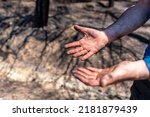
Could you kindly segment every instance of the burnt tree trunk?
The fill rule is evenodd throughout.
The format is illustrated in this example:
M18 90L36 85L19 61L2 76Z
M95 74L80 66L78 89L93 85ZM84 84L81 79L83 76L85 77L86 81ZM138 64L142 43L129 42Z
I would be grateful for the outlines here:
M109 7L113 7L114 5L114 0L109 0L108 8Z
M36 0L35 16L34 25L34 26L38 28L42 27L47 26L48 20L49 8L49 4L50 4L49 0Z

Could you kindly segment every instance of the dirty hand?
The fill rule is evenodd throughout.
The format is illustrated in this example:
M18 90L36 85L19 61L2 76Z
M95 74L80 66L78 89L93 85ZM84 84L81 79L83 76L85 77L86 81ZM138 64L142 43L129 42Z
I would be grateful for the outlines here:
M80 57L81 60L83 60L87 59L92 56L92 55L96 53L102 48L109 42L108 39L107 35L103 31L99 31L95 29L84 27L80 27L82 26L75 25L74 28L78 31L84 34L84 36L78 41L74 41L76 42L69 43L64 46L67 48L72 48L66 53L73 55L75 57Z
M139 61L132 62L128 61L121 62L121 63L109 68L99 69L91 67L83 68L79 68L73 71L74 76L76 77L82 82L87 85L92 86L99 86L103 87L106 86L119 82L127 80L137 80L148 79L149 77L149 72L146 66L144 61L143 60L139 60Z

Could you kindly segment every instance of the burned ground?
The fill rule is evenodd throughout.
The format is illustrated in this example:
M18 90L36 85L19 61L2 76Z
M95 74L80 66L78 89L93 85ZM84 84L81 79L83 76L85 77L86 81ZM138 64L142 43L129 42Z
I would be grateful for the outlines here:
M124 60L130 60L132 61L142 59L146 47L149 42L149 36L150 38L149 28L150 22L148 22L138 30L108 45L97 53L96 55L85 61L81 61L66 54L66 49L64 48L64 44L79 39L82 35L77 32L73 29L73 24L81 24L85 26L92 27L101 30L108 26L113 22L116 21L120 14L128 7L132 5L135 1L116 1L114 7L110 8L106 8L102 6L99 2L91 1L93 2L75 3L56 3L53 1L50 5L50 10L49 17L48 26L43 28L38 29L33 27L33 22L35 3L32 1L22 1L21 2L17 1L1 2L0 7L0 79L0 98L3 99L99 99L129 99L130 93L130 87L133 82L125 82L109 86L105 88L95 87L90 87L83 84L75 78L73 76L71 73L72 70L80 66L94 66L100 68L109 67L118 63ZM101 2L105 4L105 0Z

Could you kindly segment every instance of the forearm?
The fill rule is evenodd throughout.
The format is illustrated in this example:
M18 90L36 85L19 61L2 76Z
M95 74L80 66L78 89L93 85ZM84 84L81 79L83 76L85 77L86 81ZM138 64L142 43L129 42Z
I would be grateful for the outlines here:
M139 60L131 63L133 67L131 71L133 70L133 73L131 72L132 73L134 78L132 79L135 80L140 80L149 79L150 75L149 76L149 71L144 60Z
M146 5L145 3L140 2L139 1L136 5L131 7L124 12L117 21L105 29L104 31L108 37L110 42L111 41L112 41L117 38L128 34L133 31L140 27L142 25L149 19L150 15L150 5Z
M104 76L100 81L102 83L100 83L102 86L106 86L120 82L130 80L130 81L137 80L141 80L148 79L149 77L149 71L144 61L145 60L141 60L133 62L127 61L121 62L121 63L107 70L110 72Z

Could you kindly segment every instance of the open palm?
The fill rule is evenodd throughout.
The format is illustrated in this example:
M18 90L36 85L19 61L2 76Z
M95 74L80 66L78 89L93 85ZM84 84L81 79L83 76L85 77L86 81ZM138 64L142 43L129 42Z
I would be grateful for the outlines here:
M100 69L92 67L82 68L77 68L77 69L73 71L74 76L76 77L82 82L87 85L92 86L99 86L103 87L109 85L119 82L127 80L140 80L144 78L149 78L149 73L146 66L145 65L145 63L141 61L139 63L138 61L136 62L124 61L120 63L109 68ZM140 66L141 68L142 69L137 69L137 66ZM144 65L145 67L143 67Z
M74 41L76 42L69 43L65 45L66 48L70 48L72 49L68 51L68 54L70 54L74 56L75 57L80 57L82 61L83 60L88 59L90 57L94 54L96 53L108 43L108 39L106 34L102 31L99 31L95 29L83 27L76 25L73 27L78 31L84 34L84 36L78 41Z

